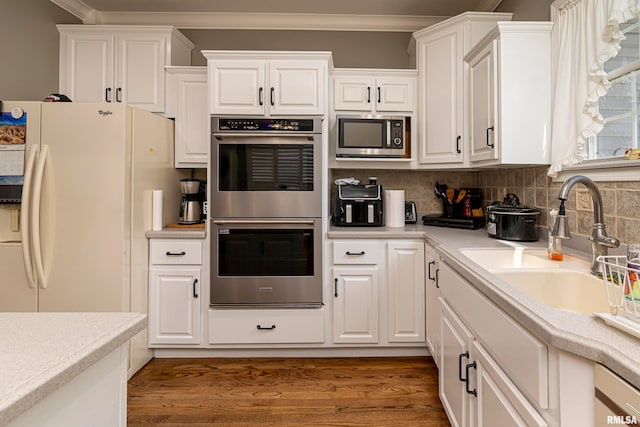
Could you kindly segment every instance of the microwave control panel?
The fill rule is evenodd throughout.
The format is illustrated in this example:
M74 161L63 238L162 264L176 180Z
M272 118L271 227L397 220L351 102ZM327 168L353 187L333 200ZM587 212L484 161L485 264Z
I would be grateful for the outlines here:
M404 130L404 125L403 121L399 120L392 120L390 124L391 124L391 136L390 140L392 144L392 148L403 148Z

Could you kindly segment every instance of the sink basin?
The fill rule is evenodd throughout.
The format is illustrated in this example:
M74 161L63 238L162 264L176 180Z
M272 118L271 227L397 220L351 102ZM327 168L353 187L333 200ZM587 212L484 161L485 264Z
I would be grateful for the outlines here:
M529 271L513 270L509 271L497 271L492 273L514 287L526 293L532 297L550 306L567 311L588 314L595 312L609 312L609 306L602 279L585 272L569 270Z
M562 262L553 261L548 258L547 250L543 249L511 248L467 248L459 250L462 254L477 264L488 270L500 269L543 268L551 268L556 269L562 267Z

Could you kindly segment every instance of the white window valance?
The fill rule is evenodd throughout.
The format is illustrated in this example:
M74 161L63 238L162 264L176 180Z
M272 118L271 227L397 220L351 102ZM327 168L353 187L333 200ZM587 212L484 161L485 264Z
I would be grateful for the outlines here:
M554 89L552 142L551 147L551 164L548 174L555 177L564 166L579 164L585 157L585 147L587 138L596 134L602 129L604 121L598 110L598 99L605 94L611 85L603 68L603 64L610 58L616 55L624 38L619 25L640 15L640 0L558 0L552 6L554 24L553 37L556 59Z

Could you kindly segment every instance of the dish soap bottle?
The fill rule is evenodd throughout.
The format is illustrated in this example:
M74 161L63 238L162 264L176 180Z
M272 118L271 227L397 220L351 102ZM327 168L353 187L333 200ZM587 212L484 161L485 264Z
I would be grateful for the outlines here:
M557 261L563 261L563 254L562 250L561 239L557 238L552 235L552 231L556 221L558 213L557 209L552 209L549 213L549 218L548 225L549 223L548 242L548 255L549 259Z

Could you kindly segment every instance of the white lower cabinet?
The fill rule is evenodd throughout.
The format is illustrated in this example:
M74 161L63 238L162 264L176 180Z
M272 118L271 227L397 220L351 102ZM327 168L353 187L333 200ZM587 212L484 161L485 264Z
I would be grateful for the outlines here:
M393 345L425 342L425 287L424 243L420 240L391 239L387 240L353 239L355 240L336 240L332 242L333 258L332 280L333 290L333 338L335 343Z
M472 362L465 367L465 375L470 378L475 369L475 387L469 391L472 397L475 423L477 427L511 426L516 427L546 427L548 424L509 379L479 342L474 341L471 348Z
M359 269L339 267L334 269L334 279L333 340L337 343L378 343L379 339L378 292L379 294L378 279L379 272L377 266Z
M324 308L305 308L301 309L209 309L209 344L307 344L324 342L324 320L325 312Z
M539 411L549 409L549 376L547 347L505 314L446 264L442 264L439 269L441 295L439 302L441 312L439 384L440 398L453 426L460 427L520 426L549 426Z
M149 339L149 346L154 347L170 344L196 345L201 343L202 259L202 240L152 240L150 244L151 262L149 273L149 312L148 317Z
M386 261L387 277L388 342L425 342L425 268L424 243L420 241L393 240L387 243L387 257Z
M441 352L440 345L440 338L441 312L438 300L440 296L439 286L438 282L439 278L439 257L433 248L429 244L425 244L426 281L425 286L425 303L426 343L436 366L440 366L440 356Z
M468 382L465 376L466 365L469 364L470 355L469 351L473 337L471 333L444 300L440 299L439 304L442 312L441 337L441 354L439 370L439 392L440 398L451 423L455 427L471 426L471 396L466 390Z

